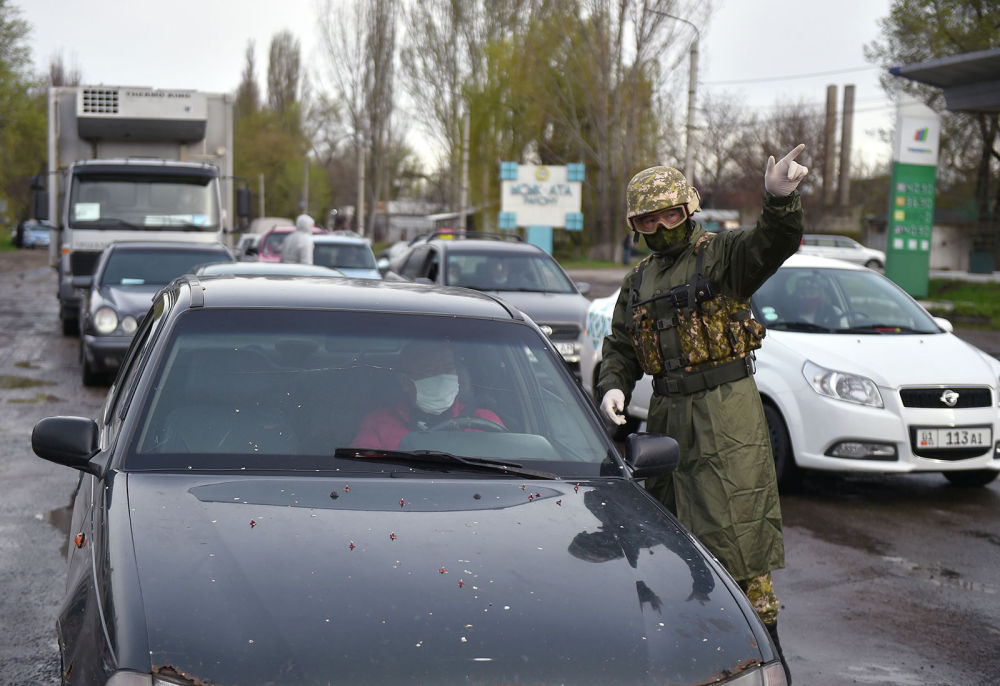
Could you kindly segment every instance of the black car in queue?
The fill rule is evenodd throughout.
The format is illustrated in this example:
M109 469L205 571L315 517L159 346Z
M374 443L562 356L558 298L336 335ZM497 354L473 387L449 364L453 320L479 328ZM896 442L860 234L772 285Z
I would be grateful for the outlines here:
M678 444L666 436L632 434L624 458L607 438L596 410L536 325L500 299L468 290L342 278L184 277L162 290L142 322L99 418L53 417L39 421L31 437L36 455L81 471L71 524L66 595L57 619L63 682L74 684L161 685L569 683L574 684L722 683L742 686L786 683L765 628L728 574L642 487L638 480L674 468ZM394 449L376 448L356 438L364 417L375 408L400 408L409 399L405 350L446 345L453 353L461 405L486 409L497 421L461 416L410 426Z
M523 242L519 235L468 231L464 233L438 232L420 240L414 240L406 254L397 258L394 263L398 268L390 273L396 278L440 285L465 287L496 294L515 305L537 323L554 344L573 373L579 378L582 335L589 303L585 296L590 284L574 282L553 257L537 246Z
M148 310L155 294L169 282L203 263L220 261L233 262L235 258L228 248L220 244L142 241L113 243L102 252L92 275L73 277L73 287L83 291L80 314L80 356L83 384L89 386L106 385L120 364L139 322Z

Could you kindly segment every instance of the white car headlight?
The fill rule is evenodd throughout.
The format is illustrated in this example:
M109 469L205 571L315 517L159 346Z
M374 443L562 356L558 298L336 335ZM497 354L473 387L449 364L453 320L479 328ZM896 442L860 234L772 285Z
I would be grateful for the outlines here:
M138 324L136 319L130 315L126 315L121 321L121 327L124 333L129 334L133 334L137 328Z
M94 316L94 326L96 331L102 335L107 335L115 331L118 325L118 318L116 313L112 308L104 306L98 309Z
M814 391L821 395L848 402L875 407L882 408L884 404L876 384L869 378L851 373L828 369L806 360L802 370L803 375Z

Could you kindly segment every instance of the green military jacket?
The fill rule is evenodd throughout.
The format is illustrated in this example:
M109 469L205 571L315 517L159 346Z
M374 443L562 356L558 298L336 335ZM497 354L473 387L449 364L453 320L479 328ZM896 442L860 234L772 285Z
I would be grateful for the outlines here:
M681 450L681 462L673 474L647 480L646 486L681 522L705 544L737 580L747 580L784 566L780 508L768 432L759 395L752 375L688 394L653 395L647 423L649 432L665 433L677 439ZM747 300L799 246L804 228L800 195L795 192L785 198L765 194L763 209L755 228L722 232L707 243L702 260L702 275L711 278L723 294ZM603 342L601 371L597 386L598 399L610 389L621 389L628 398L643 372L629 330L628 298L638 272L638 266L625 277L612 319L612 330ZM675 258L653 255L643 269L638 300L648 300L696 277L696 243L706 232L695 223L687 248ZM663 360L681 357L680 340L676 329L665 329L658 338ZM675 311L666 297L648 304L654 318L670 319ZM662 375L675 380L692 373L682 368L664 370Z

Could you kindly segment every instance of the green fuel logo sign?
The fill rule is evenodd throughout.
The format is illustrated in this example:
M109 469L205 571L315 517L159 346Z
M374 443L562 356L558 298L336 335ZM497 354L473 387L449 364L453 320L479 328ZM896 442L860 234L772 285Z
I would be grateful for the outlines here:
M897 116L894 157L888 210L886 260L886 275L914 297L926 297L932 240L939 134L940 127L936 113L920 103L901 104Z

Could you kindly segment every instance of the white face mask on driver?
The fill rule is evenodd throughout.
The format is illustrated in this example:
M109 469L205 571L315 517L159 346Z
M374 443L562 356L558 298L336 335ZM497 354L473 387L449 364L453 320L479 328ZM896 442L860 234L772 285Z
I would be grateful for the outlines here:
M416 405L423 412L435 415L442 413L452 406L459 391L458 378L456 374L442 374L414 381L416 392Z

